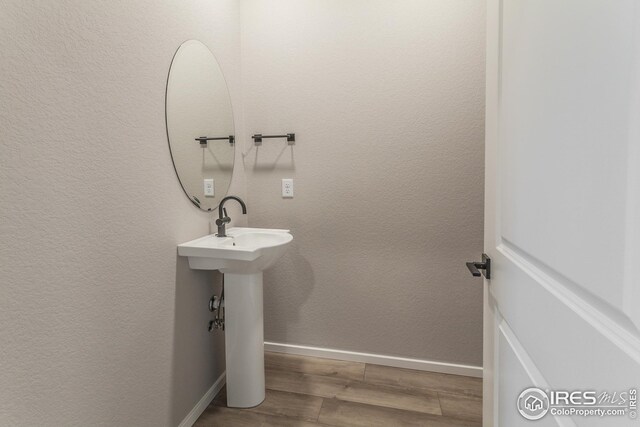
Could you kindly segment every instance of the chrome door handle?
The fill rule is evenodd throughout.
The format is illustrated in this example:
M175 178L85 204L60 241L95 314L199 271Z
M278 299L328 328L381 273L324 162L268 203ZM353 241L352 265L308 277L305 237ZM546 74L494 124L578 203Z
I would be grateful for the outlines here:
M491 259L487 255L483 253L482 256L482 262L467 262L466 265L469 270L474 277L479 277L483 274L486 279L491 279ZM481 274L480 270L484 270L482 274Z

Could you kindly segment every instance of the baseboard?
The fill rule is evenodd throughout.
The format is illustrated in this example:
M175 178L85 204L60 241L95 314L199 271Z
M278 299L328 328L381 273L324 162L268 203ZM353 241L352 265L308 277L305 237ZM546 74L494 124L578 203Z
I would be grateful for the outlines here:
M350 351L307 346L269 342L265 342L265 351L275 352L332 359L368 363L403 368L442 373L469 376L482 378L483 374L482 367L441 362L410 358L383 355Z
M183 420L179 425L179 427L192 427L193 425L213 400L220 390L224 387L226 380L226 373L223 372L195 406Z

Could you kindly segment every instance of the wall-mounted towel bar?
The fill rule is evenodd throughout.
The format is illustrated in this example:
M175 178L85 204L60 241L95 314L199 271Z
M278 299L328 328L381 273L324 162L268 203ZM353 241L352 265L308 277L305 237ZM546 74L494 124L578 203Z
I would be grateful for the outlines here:
M262 140L266 138L286 138L288 142L289 145L294 145L295 143L295 134L293 133L287 133L289 134L281 135L268 135L256 134L252 136L255 145L257 146L262 145Z
M206 137L206 136L195 138L196 141L200 141L198 142L203 146L207 144L207 141L216 140L228 140L229 144L233 145L235 141L235 137L232 135L227 136L229 137Z

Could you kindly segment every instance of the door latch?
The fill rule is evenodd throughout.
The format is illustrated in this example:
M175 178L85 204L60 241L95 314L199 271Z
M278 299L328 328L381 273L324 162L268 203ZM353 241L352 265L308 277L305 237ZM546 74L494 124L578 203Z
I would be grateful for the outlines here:
M483 270L483 274L486 279L491 279L491 260L484 252L482 255L482 262L467 262L466 265L469 270L474 277L480 277L481 275L480 270Z

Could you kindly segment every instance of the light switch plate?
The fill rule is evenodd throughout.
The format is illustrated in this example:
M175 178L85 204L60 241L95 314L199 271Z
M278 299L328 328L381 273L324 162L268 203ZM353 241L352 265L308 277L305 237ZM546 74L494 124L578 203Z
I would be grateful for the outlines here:
M204 195L208 197L212 197L215 195L214 184L214 179L204 179Z
M285 198L293 198L294 194L293 179L282 179L282 197Z

